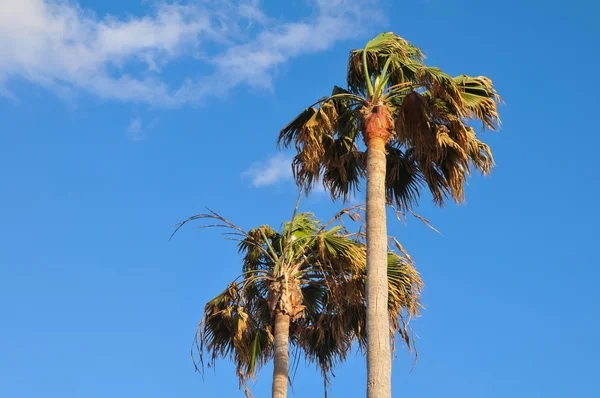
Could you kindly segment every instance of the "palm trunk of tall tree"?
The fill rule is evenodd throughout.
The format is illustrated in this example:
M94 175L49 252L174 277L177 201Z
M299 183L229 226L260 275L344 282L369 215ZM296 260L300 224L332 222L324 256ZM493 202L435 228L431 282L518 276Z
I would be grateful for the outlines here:
M280 311L277 311L275 316L274 333L274 364L272 388L272 398L286 398L287 394L288 380L288 360L289 356L288 352L290 320L290 316Z
M369 122L365 131L365 140L367 147L367 198L366 213L367 275L366 284L367 306L367 389L367 398L391 398L391 355L388 308L387 257L386 200L385 196L386 158L385 146L389 136L386 130L383 112L376 107Z

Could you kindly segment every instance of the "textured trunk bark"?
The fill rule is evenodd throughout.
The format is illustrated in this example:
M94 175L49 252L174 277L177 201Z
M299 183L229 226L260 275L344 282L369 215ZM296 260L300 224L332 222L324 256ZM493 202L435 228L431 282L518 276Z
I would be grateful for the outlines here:
M274 366L272 388L272 398L286 398L287 394L288 378L288 360L289 354L288 352L290 319L289 315L277 311L275 318L274 339Z
M387 240L385 190L386 166L385 139L380 136L374 136L367 141L367 194L366 217L367 227L366 231L367 251L367 277L366 281L367 311L366 325L367 331L367 398L391 398L391 353L389 329L387 269Z

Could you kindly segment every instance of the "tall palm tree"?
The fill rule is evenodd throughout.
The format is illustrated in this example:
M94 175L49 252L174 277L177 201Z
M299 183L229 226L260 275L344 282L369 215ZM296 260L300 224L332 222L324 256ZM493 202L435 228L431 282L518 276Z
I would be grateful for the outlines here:
M416 203L424 186L428 187L436 204L441 205L449 198L457 202L464 201L463 186L472 166L485 174L490 172L494 164L490 148L478 139L469 121L479 119L485 127L495 130L500 124L497 108L500 99L489 78L463 75L452 77L436 68L425 65L422 51L395 34L388 32L379 35L367 43L366 48L350 51L346 89L335 86L331 95L320 100L303 111L280 132L278 144L287 147L294 145L297 151L292 166L297 183L308 192L320 180L334 199L345 199L357 189L362 178L366 177L367 193L367 334L368 338L367 357L368 379L367 389L369 398L391 398L391 358L386 309L380 305L387 296L386 269L387 236L385 202L409 208ZM362 137L367 151L362 150L359 141Z
M205 351L211 354L211 365L218 357L230 357L236 365L240 384L249 396L247 381L254 377L256 371L270 359L274 361L272 396L278 398L285 397L287 393L290 343L309 360L317 364L324 378L326 389L329 376L335 365L345 359L355 340L363 348L366 341L365 330L365 304L366 250L360 233L351 234L341 225L329 226L345 212L340 213L324 226L311 213L300 213L294 216L291 222L285 223L281 232L264 225L246 232L213 212L192 217L178 226L197 219L209 219L217 222L214 226L225 227L234 231L229 235L239 240L239 250L243 255L242 274L223 291L206 304L203 317L198 327L196 345L201 365ZM389 333L398 332L410 349L411 345L407 324L409 318L419 313L422 282L408 256L389 252L388 258L390 293L388 302L391 325Z

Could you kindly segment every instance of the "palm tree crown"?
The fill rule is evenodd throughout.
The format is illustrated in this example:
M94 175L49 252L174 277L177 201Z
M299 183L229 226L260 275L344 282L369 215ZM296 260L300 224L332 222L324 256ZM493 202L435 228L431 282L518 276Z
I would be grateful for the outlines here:
M500 99L489 78L463 75L452 77L437 68L426 66L421 50L389 31L379 35L368 43L365 48L351 51L348 64L347 88L334 87L332 94L306 109L290 122L280 133L278 144L287 147L293 144L298 151L292 163L296 181L308 191L321 179L333 198L347 199L349 194L357 189L362 178L366 176L366 153L360 149L359 139L366 140L374 135L380 135L386 142L386 196L388 202L406 206L414 206L424 185L428 187L436 203L440 205L449 197L458 202L464 201L463 186L472 166L486 175L492 170L494 163L490 148L477 138L476 131L468 124L473 120L480 120L484 127L494 130L501 125L497 109Z
M289 341L308 361L316 364L324 377L325 386L334 366L345 359L355 340L363 348L365 343L365 287L366 265L365 246L359 233L350 233L341 225L330 226L333 221L339 219L341 213L324 226L310 213L299 213L278 232L266 224L246 232L215 213L197 215L182 223L198 219L217 220L217 225L232 229L233 237L239 240L239 251L243 255L242 274L223 291L207 303L196 335L195 346L200 364L204 364L204 353L210 353L209 367L216 359L228 357L235 363L240 384L249 395L247 381L255 376L257 370L274 357L275 319L278 314L286 314L290 318ZM411 343L407 327L408 319L419 314L422 282L409 257L391 251L388 255L390 334L399 333L410 349Z

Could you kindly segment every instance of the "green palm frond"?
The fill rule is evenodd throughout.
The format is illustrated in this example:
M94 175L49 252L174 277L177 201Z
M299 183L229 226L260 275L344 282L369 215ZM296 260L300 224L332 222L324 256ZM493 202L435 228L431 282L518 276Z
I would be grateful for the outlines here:
M398 318L403 311L409 318L418 316L422 307L420 300L420 296L423 286L422 279L412 263L409 259L391 251L388 255L388 275L389 297L388 304L390 308L390 318Z
M238 243L238 250L240 253L244 253L243 266L243 272L254 270L264 269L272 260L265 249L266 242L265 239L270 240L275 245L279 244L280 235L268 225L264 225L257 228L249 230L245 238Z
M374 74L379 76L388 62L388 67L386 72L389 76L388 84L393 85L407 81L417 83L419 83L414 69L414 65L418 65L422 63L424 57L420 49L412 45L402 38L390 32L386 32L379 35L367 43L364 49L351 50L348 63L347 82L350 91L355 94L367 95L369 82ZM365 64L369 78L365 79Z
M461 95L465 104L464 107L467 112L467 116L471 119L478 119L482 122L484 126L492 130L498 129L501 123L497 108L498 104L502 102L500 97L494 88L491 80L485 76L473 77L465 75L461 75L453 78L461 90Z

